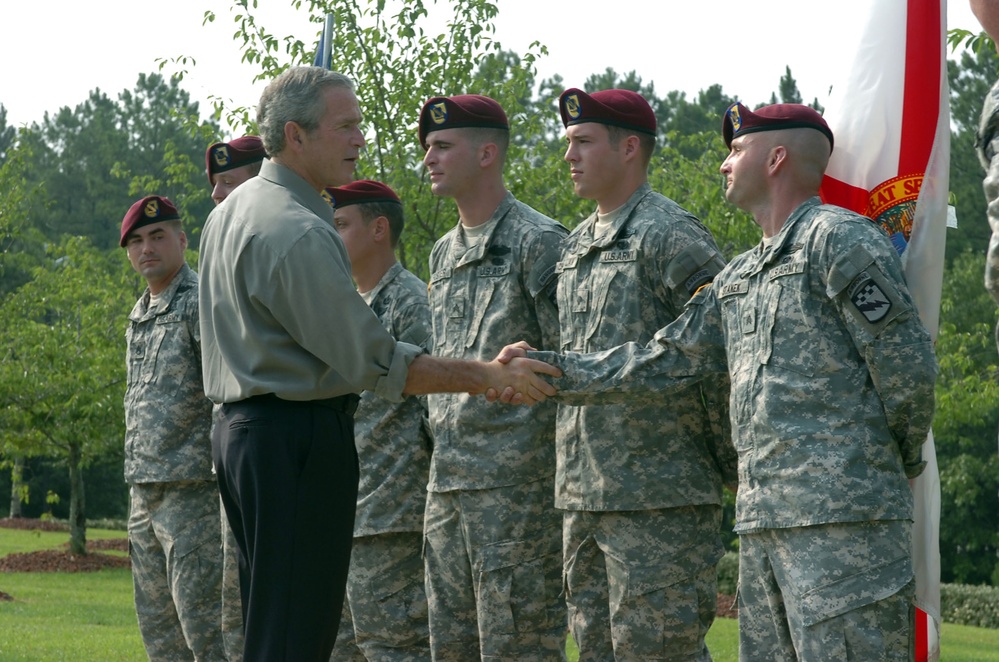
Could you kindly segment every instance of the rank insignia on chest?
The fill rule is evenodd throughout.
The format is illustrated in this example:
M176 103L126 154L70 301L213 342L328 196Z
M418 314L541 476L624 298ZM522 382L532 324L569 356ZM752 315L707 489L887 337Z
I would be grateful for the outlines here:
M577 264L577 256L573 256L558 262L555 266L556 273L560 274L569 269L575 269Z

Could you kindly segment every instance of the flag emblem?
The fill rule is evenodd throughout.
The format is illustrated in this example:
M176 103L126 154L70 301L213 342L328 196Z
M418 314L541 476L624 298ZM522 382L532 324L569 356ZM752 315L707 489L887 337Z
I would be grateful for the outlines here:
M144 213L146 217L151 218L156 218L159 214L159 204L156 198L148 201L144 208Z
M909 242L918 198L924 178L922 174L895 177L876 186L871 192L865 214L875 220L888 234L899 253L903 253Z
M885 318L892 308L891 301L874 281L865 272L861 277L859 284L851 291L851 302L869 323L874 324Z
M579 118L581 114L581 110L578 95L576 94L571 94L565 98L564 103L566 112L569 117L574 120Z
M434 104L430 107L430 116L433 122L438 125L444 124L447 120L448 114L447 106L445 101L441 101Z

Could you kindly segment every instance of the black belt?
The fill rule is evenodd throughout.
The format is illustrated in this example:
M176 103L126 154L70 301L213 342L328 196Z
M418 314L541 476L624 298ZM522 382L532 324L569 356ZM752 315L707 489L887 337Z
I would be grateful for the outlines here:
M290 404L305 404L319 406L341 412L349 416L353 416L357 408L360 397L353 393L325 399L294 401L280 398L275 393L268 393L266 394L252 396L241 401L245 403L262 402L272 402Z

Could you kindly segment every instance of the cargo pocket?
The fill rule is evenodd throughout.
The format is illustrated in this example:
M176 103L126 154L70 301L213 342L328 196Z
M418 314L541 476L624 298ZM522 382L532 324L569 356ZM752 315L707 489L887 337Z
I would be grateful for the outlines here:
M804 626L811 626L889 597L904 588L913 577L912 567L909 558L902 557L876 567L868 569L809 590L796 597Z
M554 607L561 590L561 551L557 537L544 537L525 540L500 542L482 548L477 578L480 603L485 606L489 622L480 624L479 628L503 634L512 634L551 629L556 616Z

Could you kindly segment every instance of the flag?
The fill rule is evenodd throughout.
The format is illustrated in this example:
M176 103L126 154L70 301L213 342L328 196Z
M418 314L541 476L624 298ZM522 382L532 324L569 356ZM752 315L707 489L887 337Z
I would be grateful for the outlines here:
M334 20L332 12L325 15L324 29L321 34L314 59L313 66L319 67L329 70L332 66L332 43Z
M834 87L825 118L835 133L836 145L819 194L825 202L847 207L872 218L886 229L903 259L908 284L923 321L935 340L938 331L947 213L950 126L946 61L946 0L870 0L865 17L859 15L855 25L865 25L853 65L845 70L846 78ZM916 661L922 662L939 660L940 606L940 573L939 540L940 484L932 431L923 448L923 460L928 463L922 475L910 482L914 494L913 561L916 577Z

